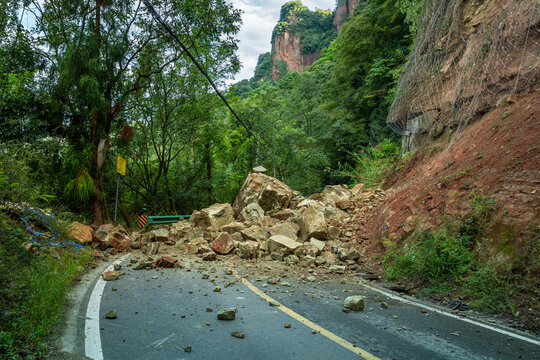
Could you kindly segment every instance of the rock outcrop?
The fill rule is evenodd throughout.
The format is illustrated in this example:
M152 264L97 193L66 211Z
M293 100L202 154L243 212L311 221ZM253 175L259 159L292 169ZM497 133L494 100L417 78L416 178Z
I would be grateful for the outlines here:
M533 88L540 82L540 58L538 54L540 11L536 0L452 1L427 1L414 50L411 54L403 75L399 79L397 95L387 120L388 125L403 137L403 152L414 151L442 136L449 137L454 130L461 129L498 105L514 102L511 96Z
M354 13L354 9L363 1L361 0L339 0L334 15L333 24L337 31L339 31L343 23L346 18Z
M308 54L302 54L301 35L299 34L291 33L287 31L276 35L272 42L273 63L272 74L272 80L277 81L285 75L280 68L280 63L284 63L286 72L296 71L300 72L306 67L311 66L319 57L319 52Z

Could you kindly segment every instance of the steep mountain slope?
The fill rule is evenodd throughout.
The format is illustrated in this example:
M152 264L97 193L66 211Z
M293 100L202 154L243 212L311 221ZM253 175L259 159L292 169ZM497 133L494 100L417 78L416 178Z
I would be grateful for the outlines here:
M377 269L381 265L380 259L396 253L405 254L416 246L421 237L413 235L428 232L432 234L456 220L463 229L452 228L458 233L466 228L473 241L469 248L482 266L496 272L493 280L504 286L504 296L512 300L512 312L530 328L540 328L540 320L537 315L540 308L540 213L540 125L540 4L535 0L516 1L429 1L423 16L416 45L400 78L397 95L388 117L388 125L403 136L403 151L417 151L396 169L384 186L387 195L385 200L357 222L357 238L370 256L364 263L365 268ZM416 292L434 285L426 280L408 285ZM452 278L455 283L464 285L464 279ZM490 285L489 280L483 279L486 290Z
M540 83L540 6L536 0L497 0L491 1L470 0L457 2L441 1L428 1L421 23L416 46L410 58L404 74L400 79L397 94L388 118L388 125L403 136L403 151L413 151L444 134L448 134L457 128L465 126L506 99L508 95L524 91Z
M329 10L319 10L311 11L299 1L290 1L282 6L279 20L273 31L272 38L272 80L277 81L288 72L293 71L301 71L306 67L311 65L319 58L320 50L328 46L337 34L333 27L333 12Z

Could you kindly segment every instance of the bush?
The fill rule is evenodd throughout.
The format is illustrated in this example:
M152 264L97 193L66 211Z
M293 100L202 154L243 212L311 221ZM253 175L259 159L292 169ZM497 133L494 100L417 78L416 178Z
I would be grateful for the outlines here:
M415 277L428 282L433 285L439 285L445 282L459 280L468 274L475 264L475 258L472 252L472 245L469 236L461 234L451 229L449 225L436 231L423 231L414 233L410 239L411 243L407 250L401 255L395 252L389 255L388 260L393 260L388 269L388 277L391 279L401 279L411 277Z
M400 159L400 147L389 139L385 139L384 141L373 147L368 147L356 153L350 153L356 166L352 167L349 164L339 165L339 169L332 174L338 177L347 178L354 183L364 183L367 188L381 185L392 168Z
M70 247L58 248L42 246L42 250L35 252L27 251L21 245L27 238L28 234L13 220L4 213L0 213L0 281L0 348L0 358L18 359L23 358L41 358L47 351L46 341L52 329L60 321L65 298L71 283L75 278L92 259L89 252L83 253ZM61 232L66 233L64 228Z
M486 263L464 281L464 294L471 298L469 305L473 308L488 311L492 313L500 313L509 309L513 311L513 305L510 299L513 292L505 278L498 276L494 269L494 263Z

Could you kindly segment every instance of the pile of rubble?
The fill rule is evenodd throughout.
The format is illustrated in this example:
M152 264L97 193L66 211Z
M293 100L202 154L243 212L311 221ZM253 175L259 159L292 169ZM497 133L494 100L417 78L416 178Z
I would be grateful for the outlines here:
M282 182L261 172L255 171L248 176L233 205L227 204L217 204L193 213L189 221L182 220L170 226L163 225L158 229L145 232L134 232L130 234L122 227L109 224L103 225L96 230L93 238L94 244L105 248L109 247L113 253L131 248L140 250L146 255L157 255L162 245L172 246L184 254L195 254L204 260L211 261L222 255L233 254L245 259L269 259L311 267L322 266L329 266L332 272L343 273L347 268L356 270L358 261L362 256L362 250L356 243L355 225L365 209L383 196L381 190L366 190L362 183L350 189L345 185L327 186L321 193L305 198Z

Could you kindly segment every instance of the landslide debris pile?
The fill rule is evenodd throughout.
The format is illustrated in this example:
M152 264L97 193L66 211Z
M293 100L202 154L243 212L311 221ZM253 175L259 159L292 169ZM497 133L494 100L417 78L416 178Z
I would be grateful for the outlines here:
M233 204L214 204L207 208L193 212L189 221L182 220L170 226L164 225L157 229L146 231L135 231L130 234L120 225L104 224L95 231L92 244L113 254L130 249L139 249L144 254L151 256L166 252L168 256L174 253L195 255L206 261L216 260L218 256L233 255L246 259L266 259L309 267L324 266L334 273L344 273L347 269L356 270L364 251L358 246L354 225L384 198L384 191L367 189L361 183L350 190L346 185L327 186L322 192L305 198L278 180L256 170L247 177ZM173 265L170 258L156 262L150 261L138 265L139 269ZM81 229L82 224L77 224L77 232L84 233Z

